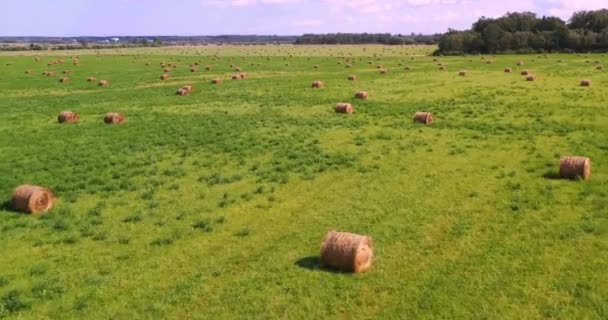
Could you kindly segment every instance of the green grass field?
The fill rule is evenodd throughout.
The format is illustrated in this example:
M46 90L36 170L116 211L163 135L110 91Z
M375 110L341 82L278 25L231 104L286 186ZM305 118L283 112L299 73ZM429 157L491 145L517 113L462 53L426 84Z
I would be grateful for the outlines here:
M208 47L185 48L0 54L0 202L6 201L0 212L0 318L47 319L403 319L426 318L499 319L507 318L608 319L608 74L595 66L608 66L608 55L559 55L431 57L432 47L297 46ZM371 272L355 275L329 271L318 268L320 242L333 229L369 235L374 239L375 260ZM13 188L25 183L47 186L58 196L56 206L46 215L36 216L14 213L9 205ZM578 155L592 158L592 178L586 182L556 179L560 155ZM119 126L104 125L102 116L111 110L125 113L129 122ZM436 121L431 127L411 123L415 111L433 111ZM82 119L76 124L58 125L56 117L63 110L77 111ZM339 102L352 102L356 108L353 115L336 114L333 107ZM178 64L170 80L161 81L161 62ZM250 78L231 81L232 64L242 68ZM194 85L194 94L184 97L174 95L182 85ZM528 68L539 80L527 83L519 70ZM110 81L109 88L85 81L92 76ZM361 102L353 97L358 90L368 90L371 99ZM62 70L69 70L70 83L59 83ZM313 80L325 81L325 89L311 89ZM47 66L48 60L65 59L64 65ZM591 87L578 86L582 78L594 81ZM188 65L199 61L199 72L190 72ZM210 84L211 78L225 78L222 85ZM380 75L376 65L382 65L390 71ZM47 70L56 71L55 77L41 76ZM347 81L349 74L359 75L359 81ZM459 69L468 71L466 78L458 75ZM70 56L81 57L75 67ZM437 70L440 61L448 70Z

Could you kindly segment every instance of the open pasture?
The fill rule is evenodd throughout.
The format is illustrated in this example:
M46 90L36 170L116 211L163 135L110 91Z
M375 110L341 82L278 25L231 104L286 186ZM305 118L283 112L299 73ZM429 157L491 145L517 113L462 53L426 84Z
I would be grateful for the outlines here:
M0 54L0 201L6 201L0 209L0 318L71 319L195 319L278 318L287 319L521 318L608 319L608 83L608 56L599 54L432 57L430 47L332 46L212 46L151 49ZM371 270L363 274L338 273L319 268L319 246L328 230L349 231L373 237L375 258ZM42 185L53 191L58 201L48 214L38 216L15 213L9 203L13 189L22 184ZM589 181L558 179L560 156L589 156L593 166ZM433 112L432 125L414 124L412 118L419 111ZM123 125L104 124L107 112L121 112L127 119ZM66 110L78 112L78 122L58 124L57 115ZM353 114L335 113L338 102L353 104ZM175 94L183 86L194 86L187 95ZM359 91L367 91L367 99L354 98ZM523 69L537 78L527 82ZM247 73L247 78L231 79L236 73ZM323 81L322 88L312 88L313 81ZM580 86L583 79L591 80L591 86Z

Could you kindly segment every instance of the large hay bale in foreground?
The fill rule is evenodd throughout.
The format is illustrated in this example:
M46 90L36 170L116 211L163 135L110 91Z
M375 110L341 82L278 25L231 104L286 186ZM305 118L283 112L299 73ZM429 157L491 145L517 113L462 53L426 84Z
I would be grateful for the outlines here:
M54 204L55 198L52 192L48 189L43 187L31 185L23 185L16 188L13 192L11 202L11 207L15 210L21 212L35 214L43 213L51 209Z
M126 121L126 117L121 113L115 112L108 112L104 117L104 122L107 124L122 124Z
M369 93L366 91L360 91L355 94L355 98L363 100L367 100L369 97Z
M427 125L429 125L433 123L433 116L431 112L416 112L413 118L414 123L421 123Z
M327 268L335 269L347 272L361 273L370 269L373 261L373 241L371 237L367 236L344 232L330 231L325 237L321 247L321 252L320 261L322 267Z
M324 88L325 85L324 82L320 81L314 81L312 84L312 88Z
M343 113L350 114L354 112L354 107L349 103L338 103L335 108L335 112L338 113Z
M59 123L72 123L77 122L80 118L78 114L74 112L70 111L64 111L60 113L57 118Z
M587 79L583 79L582 81L581 79L580 86L584 86L586 87L591 86L592 82L592 81Z
M560 164L559 173L560 177L567 179L575 179L579 177L584 180L588 180L591 175L591 162L589 158L586 157L570 156L560 158Z

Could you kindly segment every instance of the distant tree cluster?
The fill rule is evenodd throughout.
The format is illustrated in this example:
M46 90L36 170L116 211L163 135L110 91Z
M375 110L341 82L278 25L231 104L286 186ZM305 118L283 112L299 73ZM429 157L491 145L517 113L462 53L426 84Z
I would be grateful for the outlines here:
M295 43L296 44L304 45L309 44L373 44L396 45L427 44L436 44L441 36L442 35L417 35L413 34L409 35L394 35L387 33L374 34L368 33L336 33L332 34L306 34L298 38Z
M608 9L593 11L584 11L574 13L568 24L557 17L546 17L538 18L536 14L528 12L518 13L508 13L499 19L491 19L483 17L474 23L471 30L463 31L451 30L440 38L437 54L492 53L505 53L514 52L521 53L544 52L577 52L604 51L608 50Z

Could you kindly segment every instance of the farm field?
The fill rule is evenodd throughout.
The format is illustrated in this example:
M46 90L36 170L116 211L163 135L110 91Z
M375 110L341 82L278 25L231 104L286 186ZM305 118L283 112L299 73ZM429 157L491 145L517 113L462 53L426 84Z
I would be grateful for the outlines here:
M432 57L433 46L209 46L171 48L0 54L0 224L0 318L15 319L272 319L552 318L565 319L608 319L608 55L579 54ZM354 275L319 268L319 249L325 234L332 229L372 236L374 243L374 261L370 272ZM16 214L9 205L13 189L25 183L49 187L58 199L46 215ZM592 177L587 181L559 179L560 156L588 156L592 163ZM105 125L102 119L107 112L122 112L128 119L123 125ZM432 111L435 123L427 126L411 121L415 111ZM57 115L66 109L80 114L78 123L57 124ZM338 102L353 103L354 114L338 114L333 109ZM161 81L162 62L178 65ZM176 90L190 84L195 90L187 96L176 95ZM232 81L237 66L249 77ZM110 82L106 88L86 80L90 77ZM368 91L368 100L354 99L356 91ZM522 69L537 76L536 81L526 81ZM316 81L324 81L324 89L310 87ZM582 79L592 80L590 87L579 86ZM215 78L225 79L220 85L210 83ZM46 65L60 58L64 64ZM41 73L54 70L52 78Z

